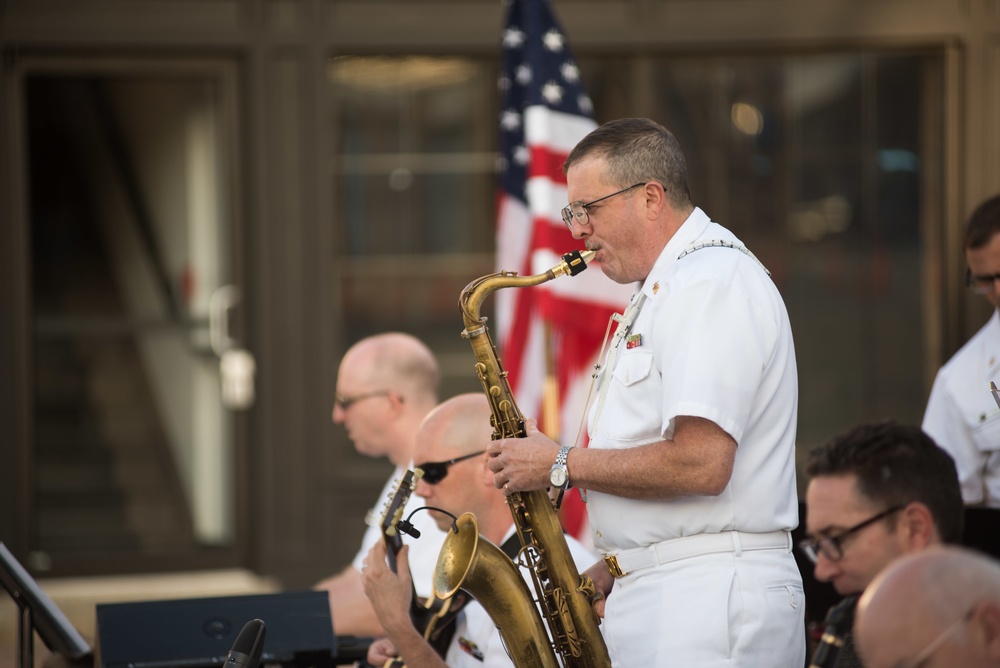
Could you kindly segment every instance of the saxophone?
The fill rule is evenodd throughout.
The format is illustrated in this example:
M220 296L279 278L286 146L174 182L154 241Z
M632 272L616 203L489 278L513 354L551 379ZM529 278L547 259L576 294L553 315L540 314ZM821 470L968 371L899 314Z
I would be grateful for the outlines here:
M478 534L478 525L470 512L460 517L442 546L435 574L436 594L445 600L461 588L477 599L495 622L516 667L610 667L611 663L599 626L600 621L592 607L596 589L590 577L580 574L571 556L553 504L545 490L509 494L507 500L522 547L517 560L530 571L537 596L537 604L516 565L501 550ZM477 361L475 368L491 406L492 440L526 436L524 419L518 408L483 317L479 317L481 302L491 293L501 288L534 286L560 276L579 274L594 255L594 251L575 251L564 256L559 264L540 275L518 277L516 273L504 271L476 279L462 291L459 303L465 326L462 336L470 341Z

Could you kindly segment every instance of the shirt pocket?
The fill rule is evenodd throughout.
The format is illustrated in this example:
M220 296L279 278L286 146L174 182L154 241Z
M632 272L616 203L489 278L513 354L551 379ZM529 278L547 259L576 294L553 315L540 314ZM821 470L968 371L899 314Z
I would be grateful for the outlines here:
M970 425L972 439L977 449L982 452L990 452L1000 450L1000 411L992 415L988 420Z
M606 434L621 445L629 445L657 440L660 430L660 403L661 392L654 369L652 350L622 352L612 372L612 381L605 413L601 419L607 421Z
M642 351L623 354L617 362L613 371L613 377L619 383L627 387L637 384L646 379L651 373L653 357L650 351Z

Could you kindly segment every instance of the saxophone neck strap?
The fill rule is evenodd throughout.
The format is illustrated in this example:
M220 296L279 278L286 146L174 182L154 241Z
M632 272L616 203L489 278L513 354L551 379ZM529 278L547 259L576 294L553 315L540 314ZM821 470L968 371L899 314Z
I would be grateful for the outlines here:
M516 531L503 542L500 548L512 561L515 561L521 549L521 542Z

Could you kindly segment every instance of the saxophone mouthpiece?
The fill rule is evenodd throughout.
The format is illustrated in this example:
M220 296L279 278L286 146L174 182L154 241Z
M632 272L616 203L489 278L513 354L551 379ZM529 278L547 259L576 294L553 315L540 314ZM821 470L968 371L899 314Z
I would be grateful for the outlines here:
M586 250L581 251L573 251L562 256L562 263L555 268L556 275L560 275L567 274L573 277L586 269L587 265L596 255L596 251Z

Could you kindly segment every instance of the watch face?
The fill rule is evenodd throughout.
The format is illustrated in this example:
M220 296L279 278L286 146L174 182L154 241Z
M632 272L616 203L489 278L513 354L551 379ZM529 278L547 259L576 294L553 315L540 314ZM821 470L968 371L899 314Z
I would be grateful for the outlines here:
M567 478L567 472L565 468L557 467L550 470L550 482L553 486L562 487L566 484Z

